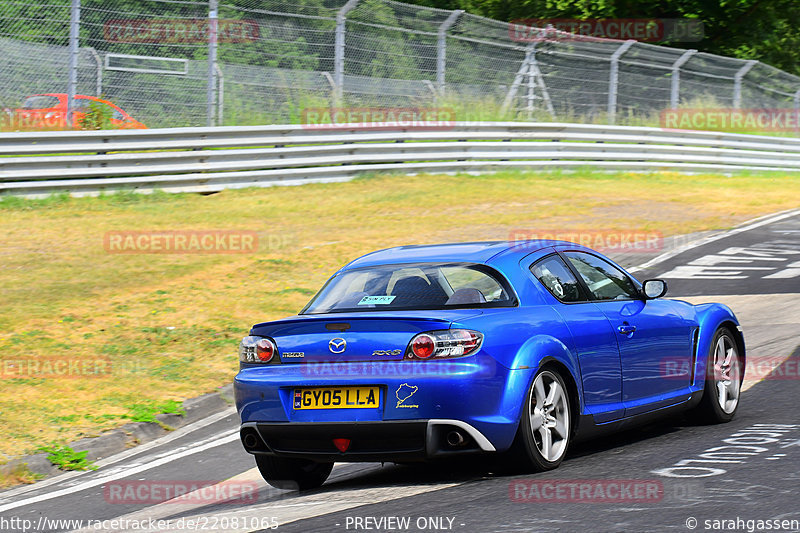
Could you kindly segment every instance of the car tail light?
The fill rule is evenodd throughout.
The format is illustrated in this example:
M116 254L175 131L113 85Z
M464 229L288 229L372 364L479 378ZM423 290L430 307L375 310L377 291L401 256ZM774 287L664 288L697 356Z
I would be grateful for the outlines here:
M434 354L436 346L435 341L430 335L424 334L415 336L411 343L411 351L414 356L421 359L428 359Z
M411 341L406 352L406 358L424 360L428 359L462 357L475 353L480 347L484 336L477 331L462 329L453 329L451 330L443 330L421 333L415 336Z
M239 348L239 358L241 362L252 363L268 363L274 360L277 360L276 356L278 351L276 345L271 339L254 336L247 336L242 339Z

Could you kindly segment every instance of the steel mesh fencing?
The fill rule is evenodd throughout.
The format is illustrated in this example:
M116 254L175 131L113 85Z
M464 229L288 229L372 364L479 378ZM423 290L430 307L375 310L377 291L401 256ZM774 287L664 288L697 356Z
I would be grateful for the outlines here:
M389 0L86 0L0 0L0 46L3 52L0 73L0 105L10 115L28 96L45 93L74 93L107 98L150 127L217 125L246 125L302 122L304 109L332 107L452 107L460 119L594 121L616 123L647 123L669 108L800 108L800 78L765 64L640 42L574 36L548 27L527 28L462 12L411 5ZM77 19L75 85L70 87L70 17Z

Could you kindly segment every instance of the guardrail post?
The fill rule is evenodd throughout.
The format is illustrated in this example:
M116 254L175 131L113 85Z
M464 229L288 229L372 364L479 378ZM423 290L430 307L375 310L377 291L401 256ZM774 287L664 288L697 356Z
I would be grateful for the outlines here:
M218 26L218 0L209 0L208 43L208 68L207 91L207 126L211 127L215 125L215 94L217 87L217 70L216 66L217 56Z
M355 8L359 0L348 0L342 8L337 12L336 19L335 35L334 54L334 82L335 86L334 95L335 105L339 105L343 95L345 40L345 33L346 17L348 12Z
M614 124L616 115L619 77L619 60L624 53L637 41L634 40L627 40L613 53L610 59L610 71L607 112L609 124Z
M688 49L672 64L672 73L670 97L670 107L673 109L677 109L679 102L680 78L680 68L698 51L694 49Z
M438 31L437 50L437 89L439 96L444 96L445 86L446 56L446 32L457 20L464 12L464 10L454 10L448 17L439 27Z
M81 0L72 0L71 3L69 36L69 53L67 99L66 127L72 128L72 121L74 110L75 97L77 90L77 76L79 53L80 2Z
M742 96L741 95L742 81L744 77L758 62L757 60L748 60L736 73L734 77L733 107L739 109L741 105Z

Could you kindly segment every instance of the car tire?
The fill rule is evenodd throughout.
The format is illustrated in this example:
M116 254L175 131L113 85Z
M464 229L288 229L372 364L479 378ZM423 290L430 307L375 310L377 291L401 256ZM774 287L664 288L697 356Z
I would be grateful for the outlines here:
M569 390L559 372L544 367L536 375L526 393L525 400L521 411L519 428L509 457L515 469L538 472L555 469L560 465L568 449L572 433L572 411Z
M326 481L332 470L333 463L321 463L307 460L284 458L262 455L256 455L255 460L261 475L267 483L276 488L287 490L296 490L301 491L314 489L320 487Z
M743 375L741 371L741 358L736 340L730 329L724 327L717 330L707 356L705 384L702 399L692 414L698 421L711 424L728 422L733 419L738 409Z

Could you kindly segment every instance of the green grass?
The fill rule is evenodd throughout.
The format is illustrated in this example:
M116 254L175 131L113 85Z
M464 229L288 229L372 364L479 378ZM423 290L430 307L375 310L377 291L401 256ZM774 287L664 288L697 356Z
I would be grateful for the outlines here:
M343 183L226 191L209 196L178 194L115 194L94 198L71 198L63 195L41 200L0 197L0 233L3 237L0 294L0 365L15 360L83 359L108 364L109 372L70 378L23 376L0 379L0 452L10 456L35 452L42 442L71 442L135 420L153 421L158 413L178 412L180 402L229 384L237 371L237 344L254 323L295 314L334 271L346 262L375 249L406 244L505 239L516 229L638 229L671 235L731 226L755 216L800 206L800 178L787 174L685 175L674 173L604 173L584 169L573 172L505 172L481 175L370 176ZM211 255L113 254L103 248L103 236L110 230L254 230L261 239L256 253Z
M49 454L47 458L53 465L58 467L62 470L96 470L99 468L86 459L88 451L77 452L67 445L62 445L54 444L49 446L41 447L38 450Z

